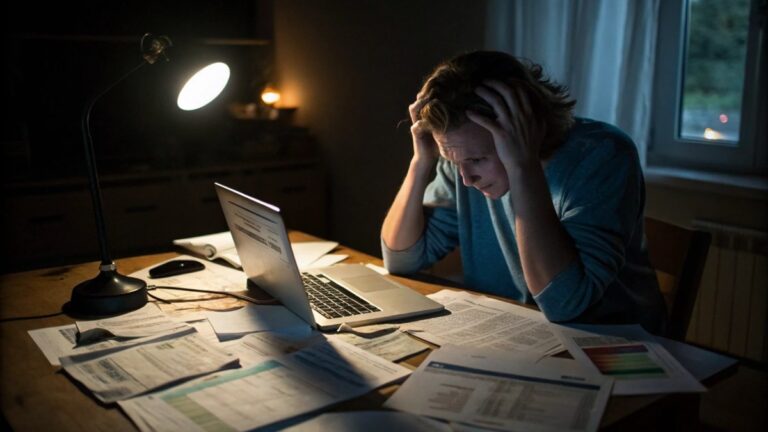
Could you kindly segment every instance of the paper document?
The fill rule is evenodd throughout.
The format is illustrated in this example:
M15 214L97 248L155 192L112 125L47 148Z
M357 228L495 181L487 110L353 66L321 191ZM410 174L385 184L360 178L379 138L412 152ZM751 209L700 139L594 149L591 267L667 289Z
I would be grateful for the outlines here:
M657 336L654 336L654 340L659 343L689 372L698 380L702 381L738 363L736 359L673 340Z
M30 335L52 366L61 366L59 359L61 357L94 352L103 353L116 351L134 346L171 339L195 332L195 328L191 327L179 328L167 333L162 333L142 338L119 339L119 338L108 339L97 343L80 346L76 345L77 328L75 324L39 329L27 331Z
M383 406L408 412L486 428L533 431L592 431L597 430L609 396L612 380L586 370L574 361L554 358L545 365L535 364L539 356L523 353L501 353L495 350L461 347L448 345L433 352Z
M113 317L101 319L75 322L78 330L77 343L82 344L110 337L131 338L145 337L157 334L170 332L189 327L186 323L171 318L159 310L156 305L150 303L135 311Z
M188 321L188 324L195 329L200 336L204 339L213 344L218 344L219 342L218 337L215 332L209 321L205 318L205 319Z
M233 238L229 231L175 240L173 243L202 255L211 260L220 258L237 268L242 268L241 260L237 253ZM322 241L315 242L297 242L291 244L296 261L300 270L305 270L314 267L329 266L348 257L345 255L337 255L332 258L327 258L323 263L313 264L338 246L338 242Z
M428 350L429 346L400 331L395 331L380 336L372 337L365 337L350 333L338 333L325 336L330 339L338 338L385 359L394 362L421 352Z
M240 260L235 247L234 241L229 231L193 237L174 240L173 244L188 249L205 257L209 260L222 259L234 266L240 269L241 265Z
M563 349L560 341L552 330L551 326L542 313L509 303L461 291L443 290L428 297L444 305L450 314L404 324L401 328L415 336L440 346L448 344L478 347L488 347L505 351L529 351L544 355L553 353Z
M297 265L301 271L314 267L321 267L317 265L313 265L316 261L327 254L338 246L338 242L322 241L315 242L302 242L290 243L295 257Z
M240 358L241 367L246 368L250 367L276 357L283 356L307 347L316 343L325 343L325 337L322 333L313 331L308 337L270 332L261 332L248 334L238 340L234 340L221 343L222 348Z
M706 390L693 376L648 333L640 325L570 325L555 327L563 343L574 358L585 366L606 376L614 377L616 381L612 394L621 395L632 395L680 392L702 392Z
M315 432L322 431L345 432L357 432L362 431L375 432L405 431L410 432L455 432L451 426L445 423L425 417L402 412L386 411L351 411L347 412L338 412L324 413L309 420L288 428L283 432Z
M187 431L232 430L250 430L280 422L346 400L362 395L376 388L402 379L410 373L407 369L377 357L342 341L330 341L316 344L288 355L269 360L252 367L227 371L204 377L164 391L119 402L120 406L137 426L144 431L182 430Z
M370 263L368 263L364 265L380 274L385 275L389 275L388 269L387 271L386 268Z
M238 310L227 312L209 312L207 316L218 337L222 341L238 338L246 334L261 331L277 331L305 337L312 331L311 326L288 309L281 305L260 305L248 304Z
M310 264L303 268L300 268L301 271L316 268L329 267L342 261L349 257L345 254L327 254L310 263Z
M189 335L167 341L138 346L96 358L90 353L60 358L61 364L68 374L91 390L98 399L107 403L135 396L162 386L237 365L238 361L237 357L224 351L204 340L200 335L194 333Z

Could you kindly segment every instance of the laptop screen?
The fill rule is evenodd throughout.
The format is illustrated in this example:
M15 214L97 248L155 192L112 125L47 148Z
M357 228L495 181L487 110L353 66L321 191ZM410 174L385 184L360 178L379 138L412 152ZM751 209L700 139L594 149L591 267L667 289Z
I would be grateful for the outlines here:
M218 196L244 270L250 281L279 300L290 310L310 324L315 325L314 319L295 259L279 208L251 197L221 184L215 183Z

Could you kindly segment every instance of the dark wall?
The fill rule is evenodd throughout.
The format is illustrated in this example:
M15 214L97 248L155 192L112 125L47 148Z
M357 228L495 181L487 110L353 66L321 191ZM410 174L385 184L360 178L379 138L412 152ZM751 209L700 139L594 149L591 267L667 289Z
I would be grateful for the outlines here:
M378 256L380 225L404 175L412 153L408 124L397 127L399 121L407 118L407 105L412 102L424 76L441 60L463 51L483 48L486 1L412 1L405 0L371 1L339 0L316 2L292 0L275 2L274 29L276 68L286 105L298 106L298 120L317 136L329 174L331 235L333 239Z
M169 36L175 45L167 52L171 61L145 67L122 82L100 100L91 116L94 139L100 145L97 154L102 172L138 170L178 164L173 161L182 146L193 156L202 152L213 142L220 148L227 136L226 104L233 101L252 100L257 96L259 84L271 70L271 3L264 0L210 1L193 0L189 2L161 2L141 1L41 3L5 2L3 6L3 40L2 101L4 114L2 134L2 179L8 182L79 176L84 172L80 119L85 102L142 62L139 41L145 32ZM209 107L193 114L181 114L174 104L182 80L193 70L209 61L227 61L233 69L232 79L224 94ZM261 45L236 43L236 41L265 41Z
M4 109L0 134L0 227L3 249L14 253L0 264L0 272L85 261L97 257L94 219L88 192L80 119L86 101L142 62L139 40L145 32L170 36L174 46L168 51L171 61L143 67L99 99L91 114L91 130L103 192L105 216L113 257L128 256L169 249L172 239L224 229L223 218L215 198L213 180L240 182L244 187L266 185L276 189L285 186L279 182L245 182L256 177L257 165L283 161L292 148L309 148L306 132L273 122L236 119L228 110L231 103L257 100L261 84L272 76L272 0L110 1L89 0L74 2L4 2L0 7L3 61L0 71L0 103ZM174 103L181 85L197 67L212 60L227 61L232 69L229 85L214 102L195 112L181 112Z

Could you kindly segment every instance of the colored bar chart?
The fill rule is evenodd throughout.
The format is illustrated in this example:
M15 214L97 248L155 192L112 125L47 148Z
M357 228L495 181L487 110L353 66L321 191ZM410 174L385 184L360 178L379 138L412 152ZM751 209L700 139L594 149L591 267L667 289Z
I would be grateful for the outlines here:
M666 377L667 375L663 368L656 363L649 353L647 348L642 344L629 344L631 345L588 347L582 347L584 352L600 371L603 374L612 376L618 379L649 378L653 378Z

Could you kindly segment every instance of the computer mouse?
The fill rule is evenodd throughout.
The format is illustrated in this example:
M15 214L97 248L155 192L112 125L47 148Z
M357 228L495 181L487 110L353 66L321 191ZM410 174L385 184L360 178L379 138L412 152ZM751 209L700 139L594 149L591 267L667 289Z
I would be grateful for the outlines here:
M160 278L183 274L199 271L205 269L205 265L199 261L191 260L173 260L150 269L149 274L150 278Z

